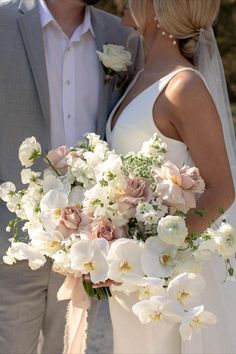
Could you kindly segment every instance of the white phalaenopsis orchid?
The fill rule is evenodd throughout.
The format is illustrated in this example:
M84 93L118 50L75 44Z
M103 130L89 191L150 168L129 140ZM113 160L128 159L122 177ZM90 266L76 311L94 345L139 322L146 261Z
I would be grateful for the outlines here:
M144 250L141 258L141 262L144 273L148 276L153 277L167 277L171 276L173 268L174 262L175 257L177 253L177 248L173 246L169 246L157 237L154 236L147 239L144 246Z
M5 263L10 265L14 264L17 260L28 260L29 267L33 270L35 270L41 267L45 264L46 260L46 258L36 249L30 245L22 242L13 242L3 258L3 259Z
M19 159L23 167L24 165L26 168L31 167L41 154L41 147L39 143L37 141L35 137L31 137L26 139L25 139L20 146L19 151Z
M136 292L140 301L157 295L160 296L165 296L166 294L164 287L165 281L159 278L149 277L141 277L135 274L126 274L128 275L123 275L122 280L122 284L118 286L117 285L112 287L112 291L121 291L127 293L131 293Z
M106 257L108 253L109 243L104 239L97 239L93 240L80 240L76 242L72 245L70 254L71 262L71 266L75 271L79 271L83 274L90 274L91 280L94 283L104 282L108 278L108 274L109 268L108 263Z
M109 264L109 278L114 280L118 282L122 280L124 275L130 274L134 274L142 277L145 275L142 269L141 264L141 255L143 252L144 247L142 242L129 239L119 239L114 241L111 246L107 257Z
M192 273L184 273L177 276L172 280L170 282L167 289L167 293L170 299L173 299L179 301L179 302L185 309L194 304L199 298L199 296L202 292L205 286L205 282L203 277L201 275Z
M188 312L186 313L182 322L180 326L180 333L183 341L187 341L191 340L192 336L194 330L198 331L202 329L202 328L206 328L208 325L212 325L216 323L217 322L217 318L213 313L206 311L204 311L204 306L199 306L192 309Z
M148 300L144 300L135 304L132 308L135 315L139 317L139 319L142 324L146 324L152 322L160 326L162 325L166 326L172 322L181 322L185 313L177 301L173 301L164 296L154 296Z
M184 219L182 217L178 216L166 215L168 216L164 217L159 221L157 229L158 235L162 241L168 244L180 247L184 245L186 237L188 236L188 230L185 223Z

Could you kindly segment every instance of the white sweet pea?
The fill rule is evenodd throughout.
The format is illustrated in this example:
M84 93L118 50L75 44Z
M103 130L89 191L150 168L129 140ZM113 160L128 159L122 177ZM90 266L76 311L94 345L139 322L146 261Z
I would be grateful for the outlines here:
M172 273L174 263L174 259L176 255L177 251L176 247L169 246L160 240L159 237L155 236L147 239L144 246L144 250L141 258L141 262L144 273L148 276L153 277L169 277Z
M180 304L182 304L185 308L195 303L199 296L202 292L205 286L205 282L203 277L201 275L192 273L184 273L177 276L172 280L170 282L168 286L167 291L168 296L172 299L178 300Z
M12 196L14 196L16 191L16 186L11 182L5 182L0 185L0 197L3 201L8 202L12 199Z
M236 251L236 235L235 231L231 225L227 223L222 223L222 224L217 231L214 236L214 239L217 245L217 250L220 255L225 258L229 258L235 255Z
M185 222L183 218L179 216L175 216L169 215L165 217L164 217L159 221L157 229L158 235L163 242L179 247L183 246L186 238L188 235L188 230L186 226Z
M207 311L204 311L204 306L199 306L192 309L185 314L185 317L182 322L179 330L183 341L190 341L192 337L193 331L194 330L198 331L202 329L202 328L206 328L209 325L213 325L218 322L217 321L217 317L212 313Z
M127 67L132 64L131 59L131 55L123 46L111 44L107 44L109 45L103 45L103 52L97 51L97 53L99 57L99 59L105 67L111 69L116 72L118 72L127 71Z
M155 157L159 157L165 153L167 152L167 144L162 142L160 138L159 138L157 134L153 134L155 135L149 140L144 142L141 149L140 153L145 156L151 158Z
M143 243L130 239L119 239L114 241L111 246L107 258L110 266L109 273L109 278L116 281L122 281L124 275L130 274L134 274L142 277L145 275L142 269L141 264L141 257L143 250Z
M164 296L154 296L148 300L144 300L133 305L132 309L134 313L139 319L142 324L146 324L152 322L159 326L163 325L167 326L171 322L181 322L184 315L184 313L181 307L178 302L172 301L168 299Z
M45 264L46 260L46 259L38 250L34 248L29 244L24 243L20 242L13 242L11 246L6 253L6 256L3 257L3 261L7 264L11 265L17 261L18 260L28 260L29 267L33 270L35 270L41 267Z
M71 266L73 270L81 272L83 274L90 274L91 280L94 283L104 282L108 277L108 273L109 267L106 258L108 252L109 244L105 239L96 239L94 240L80 240L74 243L71 248L70 255L71 262Z
M23 167L24 166L27 168L33 165L34 163L38 158L41 153L41 148L40 144L36 141L35 137L32 137L25 139L20 146L19 151L19 159Z
M137 221L144 223L146 225L150 225L157 224L159 220L167 214L168 208L164 205L162 204L160 200L156 200L158 201L152 201L151 203L143 202L139 202L139 203L136 209L136 216Z
M41 175L41 173L39 172L35 172L33 171L29 168L25 169L24 168L21 172L21 180L23 184L31 184L29 185L41 184L41 180L40 182L39 178Z

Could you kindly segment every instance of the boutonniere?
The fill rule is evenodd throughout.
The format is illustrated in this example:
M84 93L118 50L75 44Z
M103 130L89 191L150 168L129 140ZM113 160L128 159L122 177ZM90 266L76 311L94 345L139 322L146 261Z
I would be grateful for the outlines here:
M131 54L130 52L126 50L124 46L111 44L106 44L108 45L103 45L103 52L97 51L96 51L105 71L105 84L110 82L114 76L117 76L119 80L118 84L115 86L120 87L122 83L122 77L121 72L126 72L128 69L128 65L129 67L132 63L131 58Z

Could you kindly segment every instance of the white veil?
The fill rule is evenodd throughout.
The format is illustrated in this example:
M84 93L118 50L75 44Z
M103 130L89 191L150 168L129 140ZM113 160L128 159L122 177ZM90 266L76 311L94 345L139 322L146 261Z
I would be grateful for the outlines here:
M211 26L207 30L201 29L199 35L198 46L194 58L194 64L195 66L203 76L207 84L220 116L223 129L225 142L233 178L235 189L236 191L236 144L234 128L232 116L225 78L224 69L214 33ZM230 222L233 222L236 227L236 201L234 203L226 214L231 218ZM234 207L234 215L229 215L233 211L232 207ZM235 220L231 217L234 216Z
M227 282L222 284L225 274L223 260L216 256L211 261L207 263L203 270L203 274L207 285L206 290L203 296L203 302L208 310L213 312L217 315L218 323L211 328L199 333L195 333L191 341L182 343L182 354L211 353L220 354L225 353L236 354L236 337L235 333L236 323L236 282ZM235 188L236 190L236 146L232 116L230 106L222 61L219 52L213 29L211 27L205 30L201 29L199 35L199 40L197 50L195 54L194 61L195 66L202 75L207 84L220 116L224 133L224 137L226 146ZM228 209L225 216L232 226L236 229L236 202Z

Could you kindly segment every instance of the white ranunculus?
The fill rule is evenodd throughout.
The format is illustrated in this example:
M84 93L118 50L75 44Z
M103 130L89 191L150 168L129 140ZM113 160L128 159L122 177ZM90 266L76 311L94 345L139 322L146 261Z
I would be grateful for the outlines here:
M225 258L229 258L235 255L236 251L236 235L235 231L231 225L227 223L222 223L222 224L217 231L214 236L214 239L217 245L217 251L221 256Z
M154 277L141 277L135 274L128 274L123 276L122 281L123 279L123 282L121 286L115 286L117 292L118 291L120 290L116 288L122 288L122 291L127 292L136 292L139 298L139 300L143 300L149 298L153 296L162 296L166 295L165 290L163 287L164 283L166 283L162 279Z
M122 238L117 240L113 242L110 248L108 255L108 260L110 268L109 271L109 278L116 281L122 281L123 277L129 274L134 274L142 277L145 275L142 269L141 264L141 256L143 252L144 246L143 248L143 243L135 240Z
M186 226L185 222L183 218L179 216L175 216L169 215L165 217L164 217L159 221L157 229L158 235L163 242L179 247L183 246L186 238L188 235L188 230Z
M23 184L31 184L35 185L35 181L37 184L41 184L41 180L40 182L39 178L41 175L41 173L39 172L35 172L33 171L29 168L25 169L24 168L21 172L21 180Z
M176 255L177 251L176 247L169 246L165 243L160 240L159 237L155 236L147 239L144 246L144 250L141 258L141 262L143 270L146 275L150 277L167 277L171 275L174 264L174 259Z
M159 220L167 214L168 208L159 201L149 203L145 202L139 202L136 209L136 216L137 221L144 223L146 225L150 225L157 224Z
M33 165L36 160L41 153L41 147L39 143L37 141L35 137L32 137L25 139L20 146L19 151L19 159L23 167L24 166L27 168Z
M83 274L90 274L91 280L94 284L101 282L103 282L108 279L108 275L109 267L106 258L108 252L109 244L105 239L101 238L102 239L88 240L80 240L76 242L72 245L70 253L71 265L72 269L79 272Z
M5 182L0 185L0 197L3 201L8 202L11 200L13 195L15 195L16 190L16 186L11 182Z
M148 300L144 300L133 305L132 309L134 313L139 319L142 324L146 324L151 322L156 324L160 326L163 325L165 326L172 322L181 322L184 315L184 313L180 305L176 301L172 301L168 299L164 296L154 296Z
M181 337L183 341L187 341L191 340L193 332L193 330L197 330L198 331L202 329L202 328L206 328L209 325L213 325L217 322L217 318L216 317L213 313L206 311L204 311L204 306L199 306L192 309L186 313L182 322L180 326L180 331Z
M3 257L3 260L5 263L10 265L14 263L18 260L28 260L29 266L32 270L35 270L41 267L45 264L46 260L46 259L38 250L34 248L29 244L24 243L20 242L13 242L11 246L6 253L6 256Z
M168 296L172 299L178 300L183 306L185 308L195 303L199 296L202 292L205 286L205 282L203 277L201 275L192 273L183 273L177 276L172 280L170 282L167 289Z
M99 55L99 59L106 68L109 68L116 72L118 72L127 71L127 67L132 64L131 59L131 55L123 46L117 45L110 44L106 45L103 45L103 52L97 51L98 57Z

